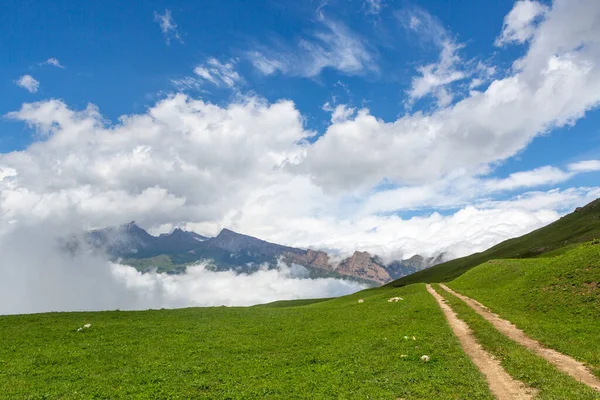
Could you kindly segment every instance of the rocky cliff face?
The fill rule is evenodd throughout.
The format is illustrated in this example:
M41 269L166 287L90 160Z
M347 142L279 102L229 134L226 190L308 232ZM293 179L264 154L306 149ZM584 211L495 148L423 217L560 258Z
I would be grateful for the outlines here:
M283 255L283 261L288 264L294 263L305 266L325 270L333 270L333 268L330 264L329 259L329 255L322 251L316 251L310 249L300 252L285 252Z
M355 251L353 255L340 263L335 270L338 273L351 276L358 276L381 283L385 283L391 281L391 277L383 264L379 261L378 257L374 257L367 252Z

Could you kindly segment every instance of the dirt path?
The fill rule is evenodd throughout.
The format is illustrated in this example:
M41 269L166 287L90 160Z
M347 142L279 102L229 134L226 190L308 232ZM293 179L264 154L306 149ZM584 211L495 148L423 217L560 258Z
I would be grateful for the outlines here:
M427 290L437 301L454 333L458 338L465 352L484 375L487 380L489 388L495 397L500 400L519 399L532 399L536 392L522 383L512 378L502 367L497 359L483 349L473 336L469 327L464 321L460 320L452 309L438 293L427 283Z
M525 333L510 322L503 319L493 312L488 308L475 300L456 292L441 283L440 285L443 289L459 298L485 319L494 325L495 328L511 339L525 347L532 350L562 371L595 390L600 393L600 380L587 369L584 364L571 357L554 350L546 347L537 341L529 337Z

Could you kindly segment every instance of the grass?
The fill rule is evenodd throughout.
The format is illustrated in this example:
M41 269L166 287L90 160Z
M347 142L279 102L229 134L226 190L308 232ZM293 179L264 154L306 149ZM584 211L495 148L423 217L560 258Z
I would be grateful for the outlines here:
M600 377L600 346L598 342L600 335L600 244L588 243L551 258L489 261L469 271L456 280L447 284L451 288L484 304L503 317L511 321L529 335L546 345L586 363L596 376Z
M459 318L465 321L471 328L477 340L482 346L486 350L497 358L505 370L514 378L539 391L535 399L597 399L599 394L590 388L558 370L548 362L527 349L504 336L491 324L456 297L444 291L437 285L433 285L436 291L442 295L457 314Z
M331 300L334 298L320 298L318 299L308 299L286 300L275 301L273 302L254 306L252 307L271 308L284 308L302 306L318 303Z
M341 298L283 301L247 308L214 307L130 312L54 313L0 317L0 399L332 399L492 399L484 378L466 356L446 322L435 300L426 292L424 284L411 282L453 280L448 286L483 303L545 345L584 361L600 378L600 240L580 245L581 240L600 237L600 200L544 228L523 237L509 240L487 251L437 266L386 285ZM462 319L471 326L479 342L499 359L509 374L539 390L543 399L598 398L597 394L559 371L536 355L507 338L459 300L439 289ZM150 261L168 270L175 265L170 259L157 258ZM389 304L386 299L398 295L405 300ZM91 329L76 331L85 323L92 323ZM423 354L430 356L430 362L419 361ZM137 267L146 268L143 259ZM508 256L514 259L493 259Z
M575 212L565 216L555 222L521 237L510 239L499 244L485 251L437 265L388 283L387 287L398 287L421 282L448 282L460 276L468 270L493 259L526 258L557 255L578 244L600 238L600 198Z
M483 378L461 349L435 301L425 290L424 284L399 289L377 289L331 300L316 302L299 302L258 307L240 308L215 307L132 312L54 313L0 317L0 399L116 399L120 398L201 399L394 399L453 398L492 399ZM387 298L400 295L406 300L388 304ZM93 327L80 333L75 330L87 322ZM428 364L419 360L424 353L432 357Z

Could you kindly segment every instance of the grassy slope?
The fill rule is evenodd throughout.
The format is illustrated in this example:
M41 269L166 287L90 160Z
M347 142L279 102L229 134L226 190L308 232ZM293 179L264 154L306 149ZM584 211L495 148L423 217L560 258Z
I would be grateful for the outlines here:
M520 237L505 241L483 252L446 262L389 283L385 286L392 287L397 287L420 282L445 282L456 278L470 269L489 260L495 259L518 258L527 258L536 257L548 253L556 254L576 244L600 238L600 198L584 207L579 212L574 212L547 226Z
M400 289L375 289L336 299L300 306L289 304L284 308L261 307L241 308L217 307L133 312L60 313L0 317L0 398L65 398L151 398L310 399L355 398L359 399L444 398L492 399L485 381L463 352L446 323L438 306L421 284ZM402 302L388 304L387 299L398 294L405 298ZM93 326L82 333L76 332L76 328L88 322ZM432 357L426 364L418 359L425 353ZM403 339L415 335L416 341ZM365 300L361 305L357 301L359 297Z
M483 348L495 356L507 372L516 379L539 391L537 399L576 399L581 400L588 399L592 400L598 398L597 392L558 370L548 362L530 351L504 336L490 323L476 313L463 302L454 296L441 289L438 285L434 285L436 291L444 297L455 311L460 319L464 320L471 328L477 340Z
M452 288L483 303L497 313L514 323L532 337L549 346L587 363L595 374L600 377L600 346L598 342L600 335L600 244L589 243L570 250L564 254L550 258L503 260L490 261L469 271L456 280L447 284Z

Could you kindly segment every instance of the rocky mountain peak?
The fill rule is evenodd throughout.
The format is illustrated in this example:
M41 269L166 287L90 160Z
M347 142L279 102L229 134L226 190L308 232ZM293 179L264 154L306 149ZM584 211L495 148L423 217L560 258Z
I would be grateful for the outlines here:
M391 278L385 267L378 262L378 260L369 253L365 251L355 251L352 256L342 261L336 269L336 272L346 275L363 277L367 279L382 283L389 281Z

